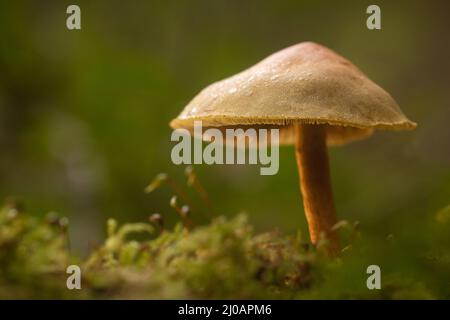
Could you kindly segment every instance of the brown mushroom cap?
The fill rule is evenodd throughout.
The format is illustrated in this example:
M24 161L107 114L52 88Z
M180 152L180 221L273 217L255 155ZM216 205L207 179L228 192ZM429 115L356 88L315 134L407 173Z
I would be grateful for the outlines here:
M192 129L195 120L202 120L203 127L217 127L223 129L233 127L280 127L280 143L294 143L294 135L292 123L299 122L303 123L326 124L327 144L341 144L368 136L376 129L403 130L413 129L417 126L404 115L395 101L388 93L369 79L353 64L328 48L312 42L303 42L275 53L248 69L227 79L212 84L200 92L170 124L172 128L183 128Z

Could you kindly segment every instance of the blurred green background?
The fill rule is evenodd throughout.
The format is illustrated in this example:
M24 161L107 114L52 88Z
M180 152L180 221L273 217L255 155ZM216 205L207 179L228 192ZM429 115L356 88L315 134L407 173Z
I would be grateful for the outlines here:
M437 210L450 204L450 77L449 2L440 1L377 1L382 13L382 31L366 29L366 8L372 1L119 1L1 1L0 9L0 197L16 196L22 198L31 212L43 215L50 210L63 213L70 218L72 246L81 253L103 236L105 218L114 217L122 221L145 220L153 212L160 212L170 224L178 218L168 204L172 193L167 187L146 196L144 189L156 174L164 172L184 182L183 168L172 165L169 121L176 116L195 94L208 84L236 73L276 51L293 44L309 40L328 46L352 61L372 79L392 94L408 117L420 125L414 132L378 132L370 139L330 150L334 194L339 218L360 221L365 231L381 238L395 232L419 233L422 220L432 219ZM276 227L288 233L306 229L299 189L293 147L283 147L280 151L280 170L276 176L259 176L259 166L196 166L196 170L208 192L218 214L232 215L245 210L258 230L267 230ZM82 8L82 30L69 31L66 27L66 6L76 3ZM404 220L416 221L417 229L402 230Z

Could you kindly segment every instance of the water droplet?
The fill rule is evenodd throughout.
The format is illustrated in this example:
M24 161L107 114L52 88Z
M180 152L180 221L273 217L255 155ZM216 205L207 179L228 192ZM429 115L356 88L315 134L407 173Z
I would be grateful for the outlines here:
M279 78L279 75L274 75L269 79L273 80L277 80L275 79Z

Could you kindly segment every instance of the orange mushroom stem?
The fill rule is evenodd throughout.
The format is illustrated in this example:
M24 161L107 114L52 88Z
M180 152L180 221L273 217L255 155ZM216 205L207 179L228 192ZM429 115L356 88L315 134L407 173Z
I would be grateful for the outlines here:
M324 125L295 123L294 125L295 133L295 147L298 170L299 170L301 191L303 198L303 204L312 243L317 244L321 236L325 236L328 241L327 246L327 251L330 256L335 256L339 251L339 238L337 232L332 229L337 221L332 192L328 156L326 142L326 131Z

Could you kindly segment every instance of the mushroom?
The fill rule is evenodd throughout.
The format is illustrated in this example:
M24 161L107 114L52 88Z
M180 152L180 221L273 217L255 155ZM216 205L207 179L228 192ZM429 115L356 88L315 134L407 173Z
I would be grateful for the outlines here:
M339 253L339 241L337 232L333 227L337 222L332 193L327 149L327 145L340 145L356 140L368 137L376 129L401 130L413 130L417 125L408 119L391 96L368 78L353 64L333 51L321 45L311 42L304 42L284 49L271 55L248 69L229 78L212 84L200 92L170 124L172 128L184 128L192 131L194 121L201 120L203 127L229 128L248 127L278 128L280 132L280 144L294 144L300 180L304 209L309 229L311 242L316 245L323 235L328 240L327 250L330 255Z

